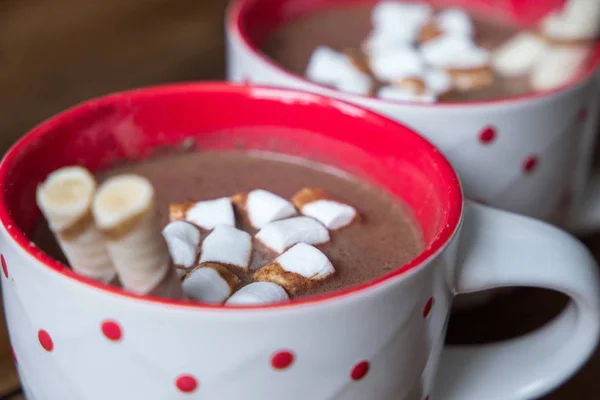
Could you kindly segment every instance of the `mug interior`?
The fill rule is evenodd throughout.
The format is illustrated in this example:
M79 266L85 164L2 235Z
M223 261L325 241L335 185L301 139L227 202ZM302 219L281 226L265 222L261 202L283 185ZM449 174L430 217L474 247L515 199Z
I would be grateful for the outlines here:
M308 80L289 71L265 54L261 49L269 37L280 27L292 21L321 10L356 4L371 4L384 0L236 0L228 11L227 26L231 34L236 35L253 54L279 73L301 81L308 87L313 86L335 93L334 90ZM567 0L399 0L424 2L437 6L454 6L461 7L480 15L490 15L496 20L509 22L525 28L531 28L544 16L563 5ZM592 76L600 64L600 42L586 65L574 79L561 87L546 91L538 91L517 96L471 102L449 102L429 104L410 102L412 106L431 107L443 107L466 104L470 105L534 99L564 90ZM370 98L371 100L388 103L404 103L399 101ZM351 97L366 97L352 93Z
M12 240L46 266L77 280L114 292L135 297L117 288L102 285L74 274L70 269L47 255L31 242L30 235L42 217L35 203L35 188L51 172L61 167L75 164L84 166L93 172L104 170L120 162L140 160L184 144L198 150L240 150L265 151L305 158L338 168L381 188L404 202L417 220L426 243L425 250L415 259L386 276L362 286L366 287L416 267L444 246L458 226L462 208L462 195L457 177L450 165L437 149L409 129L383 117L346 103L312 94L272 88L227 85L222 83L177 85L143 89L113 95L83 103L41 124L26 135L7 153L0 167L0 221ZM336 297L344 292L337 292L328 297Z

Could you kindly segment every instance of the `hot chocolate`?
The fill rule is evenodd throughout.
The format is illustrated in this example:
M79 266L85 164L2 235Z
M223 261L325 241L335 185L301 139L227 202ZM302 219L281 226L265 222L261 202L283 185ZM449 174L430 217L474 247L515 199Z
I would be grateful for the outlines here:
M551 14L537 26L525 28L490 15L477 15L455 7L435 7L426 2L385 0L378 2L357 2L326 8L291 19L274 31L262 47L264 53L287 69L312 81L346 92L392 100L420 102L466 102L508 98L557 87L571 79L584 64L591 51L598 29L591 24L589 29L576 29L583 14L593 15L587 18L593 21L596 8L577 1L560 13Z
M167 154L140 162L121 165L97 177L100 185L111 178L133 174L147 178L155 188L157 208L161 227L168 226L175 241L170 248L174 264L187 264L183 275L193 273L199 263L214 270L203 269L202 273L218 274L232 286L232 292L256 281L280 283L292 297L305 297L348 288L373 279L397 268L416 256L422 250L423 244L418 227L404 206L381 190L335 169L293 158L284 158L263 153L222 152L184 153ZM283 263L297 252L304 262L317 256L317 262L334 267L315 284L289 286L277 271L273 274L273 264ZM303 237L278 248L277 227L273 228L273 220L292 226L291 233L286 233L286 241L295 234L294 229L303 229ZM51 254L59 257L51 233L45 227L36 236L36 244ZM323 240L308 240L311 234L305 225L294 223L311 220L325 236ZM186 254L185 246L176 241L185 236L198 253ZM227 212L221 215L221 205L230 202L235 210L230 222ZM336 200L323 203L326 208L309 206L324 198ZM220 243L231 243L225 254L218 254ZM201 204L208 212L191 211L194 204ZM182 282L194 290L191 278ZM253 204L248 200L254 191ZM200 287L207 277L203 275ZM327 218L336 213L336 218ZM227 266L226 271L219 264Z

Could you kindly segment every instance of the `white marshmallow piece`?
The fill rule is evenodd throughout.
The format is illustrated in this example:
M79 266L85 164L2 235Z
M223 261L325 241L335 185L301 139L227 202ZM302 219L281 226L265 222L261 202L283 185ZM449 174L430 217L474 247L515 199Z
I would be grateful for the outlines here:
M240 289L236 292L226 301L225 305L257 305L284 302L289 300L289 296L285 290L280 286L271 282L254 282Z
M182 284L184 292L190 299L206 303L215 304L223 303L232 293L231 284L216 269L208 267L202 267L194 270L185 278Z
M310 80L314 82L334 87L339 90L354 94L366 95L370 92L372 84L371 78L362 72L355 66L350 58L344 54L335 51L327 47L321 46L316 49L312 55L307 68L306 77Z
M453 83L451 75L446 71L442 69L429 69L423 74L423 79L428 90L433 93L437 95L445 94L452 90Z
M272 222L261 229L255 236L256 239L272 250L278 253L282 253L288 248L298 243L314 244L315 245L324 243L329 241L330 239L328 230L320 223L314 219L307 217L294 217L292 218Z
M418 76L423 73L425 66L424 62L419 53L411 47L406 46L402 48L397 48L392 51L386 52L377 52L371 55L369 59L370 68L375 76L382 81L389 81L400 80L404 78Z
M492 55L492 63L495 70L500 74L506 76L516 76L528 73L539 58L547 50L547 44L540 36L527 32L522 32L514 36L494 51Z
M441 31L447 34L468 37L472 37L474 28L472 21L469 15L465 10L458 8L448 8L441 12L436 17L436 21L437 25Z
M246 203L246 210L249 220L253 227L259 229L271 222L293 216L297 214L296 210L293 204L287 200L283 198L265 190L260 189L251 191L247 196Z
M433 14L433 10L429 5L422 3L408 3L397 1L381 1L373 8L372 15L372 23L376 31L385 32L390 35L395 37L407 44L415 42L418 36L421 27L429 21Z
M216 200L202 201L196 203L187 211L186 220L204 229L209 230L214 228L218 225L222 225L235 226L235 219L233 207L231 201L227 196Z
M452 69L474 69L483 67L489 65L490 54L484 49L477 47L469 38L449 35L443 35L425 43L421 48L422 54L427 63L437 68Z
M325 254L315 247L304 243L298 243L282 254L274 260L286 271L292 272L312 280L319 280L324 279L335 273L334 267Z
M252 253L252 237L246 232L227 225L217 225L214 229L203 241L200 259L200 263L212 262L237 267L246 270L249 265Z
M578 37L586 39L596 39L600 33L600 3L596 0L568 0L563 10L564 20L578 29Z
M394 51L399 48L401 49L411 45L414 41L417 33L413 32L405 34L391 33L385 30L375 28L363 43L361 47L362 51L371 57L381 54L386 54Z
M339 76L336 70L346 68L347 64L346 55L339 53L328 47L324 46L319 46L314 51L309 61L306 72L306 77L315 82L325 84L331 84L339 79Z
M530 83L535 90L550 90L561 86L574 79L581 70L589 56L589 49L584 46L558 46L551 48L543 54L537 61L530 75Z
M190 268L194 266L198 257L201 234L198 228L190 223L183 221L172 221L163 229L162 234L166 242L172 259L174 264L186 268Z
M600 17L600 2L587 0L584 2L574 1L567 3L564 12L554 12L550 14L542 21L541 28L542 32L550 38L560 40L591 40L596 39L599 33ZM582 12L577 9L581 8Z
M350 224L356 218L357 214L356 210L352 206L331 200L324 199L311 202L303 206L302 210L302 214L315 219L320 222L326 227L331 230L334 230L342 228Z
M393 86L385 86L380 88L377 94L380 99L395 101L413 102L424 103L435 103L437 99L436 95L432 92L427 90L423 93L415 93L415 91L407 88L401 88Z

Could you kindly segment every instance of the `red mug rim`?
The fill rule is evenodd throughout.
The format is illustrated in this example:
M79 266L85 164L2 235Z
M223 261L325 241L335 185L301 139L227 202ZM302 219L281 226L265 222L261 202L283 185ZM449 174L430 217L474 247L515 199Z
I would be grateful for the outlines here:
M263 0L233 0L226 9L226 29L233 35L239 38L243 46L262 62L288 78L301 83L309 89L318 89L328 96L335 96L341 93L348 98L354 98L382 104L397 105L406 105L414 107L431 108L447 108L488 106L508 104L539 100L559 94L581 85L593 77L600 66L600 42L596 45L594 54L585 69L580 72L578 76L566 83L550 90L536 91L518 96L504 97L493 99L464 102L422 103L415 102L374 98L356 94L343 93L309 80L302 75L298 75L288 70L262 52L259 47L251 38L244 26L243 12L256 3ZM359 0L363 2L374 2L378 0ZM322 2L311 2L313 6Z
M355 105L338 100L307 92L262 86L233 85L221 82L195 83L162 85L112 94L87 101L77 105L50 118L32 129L13 145L0 163L0 222L12 241L24 252L46 268L84 286L122 297L146 301L151 303L199 309L234 310L279 309L318 303L341 298L367 290L420 267L444 248L454 235L460 224L462 213L463 197L458 177L448 161L434 146L411 129L385 117ZM103 284L76 274L63 264L50 256L33 244L24 232L20 229L9 208L5 187L12 185L9 178L14 165L22 155L41 138L52 133L69 121L74 120L92 110L106 106L126 103L137 96L153 97L157 96L178 95L191 92L207 95L211 93L227 93L246 98L255 97L252 93L257 90L267 91L272 96L286 95L285 102L295 95L304 102L311 101L314 107L324 107L333 112L342 112L349 114L348 119L360 114L362 120L370 120L369 125L382 124L387 131L394 130L398 132L389 132L397 136L401 132L414 145L434 159L437 174L448 188L447 204L442 205L444 223L436 232L430 244L415 258L387 274L370 281L342 290L283 303L249 306L228 306L204 304L181 300L174 300L135 294L113 286Z

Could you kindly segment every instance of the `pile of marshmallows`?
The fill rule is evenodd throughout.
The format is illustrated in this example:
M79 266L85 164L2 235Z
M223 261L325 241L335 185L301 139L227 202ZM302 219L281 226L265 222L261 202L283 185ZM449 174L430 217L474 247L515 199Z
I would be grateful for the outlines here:
M174 262L183 275L183 288L189 297L202 302L234 304L252 304L288 300L288 293L294 296L335 273L334 267L325 255L314 246L330 241L329 230L336 230L347 226L357 219L357 212L353 207L330 198L322 189L303 189L294 196L291 202L268 191L260 189L228 197L212 200L170 204L170 222L163 231ZM255 271L252 275L254 282L243 287L234 293L240 282L235 272L247 273L251 265L253 252L253 241L250 234L235 227L235 211L258 231L254 237L256 242L274 256L273 260ZM201 242L202 232L209 233Z
M330 231L344 228L359 218L357 211L349 205L333 199L321 189L302 189L289 201L265 190L256 190L214 200L170 204L169 214L171 222L162 230L158 217L153 186L147 179L136 175L121 175L110 178L98 187L92 173L81 167L64 167L50 174L37 190L37 203L74 271L83 276L106 283L120 284L130 292L180 299L187 298L205 303L246 305L271 303L284 301L334 274L335 270L328 258L314 246L330 241ZM254 242L273 255L272 261L251 272ZM236 228L236 212L258 231L253 239L249 233ZM253 282L240 288L242 275L251 275Z
M467 12L459 8L449 8L436 14L430 5L422 3L407 3L386 0L377 4L372 11L373 30L362 45L361 52L364 58L338 52L323 46L316 49L309 62L306 73L307 79L350 93L376 96L383 99L432 103L452 91L466 92L486 88L494 83L496 74L510 77L528 75L533 90L546 90L564 84L574 77L589 56L599 32L600 22L600 1L580 0L570 0L564 9L548 16L544 19L536 32L520 32L491 53L475 44L473 23ZM375 79L384 85L377 86Z

